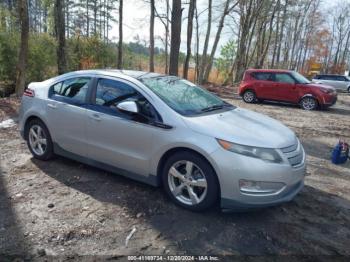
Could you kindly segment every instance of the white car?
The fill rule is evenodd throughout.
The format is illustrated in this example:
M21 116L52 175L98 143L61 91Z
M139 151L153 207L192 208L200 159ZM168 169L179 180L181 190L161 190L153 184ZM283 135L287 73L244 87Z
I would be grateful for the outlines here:
M193 210L202 210L220 202L223 209L262 207L289 201L303 188L306 167L304 150L294 132L276 120L254 112L236 107L188 81L177 77L136 71L93 70L74 72L59 76L40 83L31 83L23 95L20 113L20 131L34 157L41 160L47 160L57 154L156 186L162 186L173 201L183 207Z
M312 81L313 82L320 84L324 84L327 85L332 86L339 91L348 92L350 93L350 78L349 76L341 75L333 75L323 74L319 74L314 77Z

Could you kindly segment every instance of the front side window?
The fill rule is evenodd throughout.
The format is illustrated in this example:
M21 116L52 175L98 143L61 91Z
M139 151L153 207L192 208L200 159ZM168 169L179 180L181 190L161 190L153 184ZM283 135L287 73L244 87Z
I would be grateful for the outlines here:
M295 84L295 80L288 74L282 73L279 73L275 74L275 81L281 83Z
M149 103L147 99L132 87L125 83L119 81L108 79L99 79L97 83L96 93L95 104L103 108L107 108L109 113L116 114L127 116L119 110L118 110L117 106L120 102L127 101L134 101L138 106L139 112L138 116L134 116L133 120L143 122L147 122L147 120L157 120L159 117L156 111L153 106Z
M225 102L216 96L186 80L172 76L158 76L160 77L141 78L140 81L142 82L171 108L182 115L190 116L223 109L226 110L232 110L233 106Z
M79 78L73 78L57 83L51 87L51 97L52 97L57 100L61 100L66 102L79 103L84 103L91 78L87 77L81 77Z
M292 71L289 73L293 76L297 83L302 84L309 84L312 82L309 80L305 77L299 73L294 71ZM321 79L321 77L319 76L320 78L317 79Z

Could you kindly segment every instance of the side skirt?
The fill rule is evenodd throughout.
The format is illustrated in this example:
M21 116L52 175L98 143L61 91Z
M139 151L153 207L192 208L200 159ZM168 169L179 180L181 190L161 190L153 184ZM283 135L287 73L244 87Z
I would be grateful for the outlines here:
M156 175L148 174L150 175L146 176L141 175L122 169L118 168L114 166L110 165L85 157L72 153L62 148L56 143L54 143L54 153L61 156L89 165L95 167L129 178L141 182L154 186L159 186L160 184Z

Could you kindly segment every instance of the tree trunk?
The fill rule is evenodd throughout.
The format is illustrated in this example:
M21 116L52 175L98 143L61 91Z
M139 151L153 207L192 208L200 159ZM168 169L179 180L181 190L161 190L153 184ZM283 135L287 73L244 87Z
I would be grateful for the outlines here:
M187 51L184 66L183 72L183 76L186 80L188 78L189 62L190 62L191 54L192 33L193 31L193 21L194 13L196 2L196 0L191 0L190 2L188 14L188 18L187 35Z
M17 65L16 80L16 92L17 96L21 96L23 93L25 88L26 74L26 70L28 55L28 51L29 29L29 22L28 7L27 0L19 0L18 3L18 12L20 17L21 29L21 40L19 56Z
M122 57L123 53L122 49L123 41L123 0L119 0L119 35L118 52L118 56L117 67L118 69L122 69Z
M154 72L154 27L155 9L155 0L151 0L150 3L150 9L151 7L150 14L151 12L150 19L150 53L149 66L149 70L150 72Z
M177 76L178 74L178 66L179 52L181 40L181 22L182 15L181 0L173 0L172 12L171 19L171 40L170 53L170 57L169 74Z
M199 77L198 82L201 84L203 84L204 72L207 62L207 53L210 35L211 29L212 11L212 0L209 0L208 5L208 19L207 30L204 44L203 51L199 73Z
M86 24L87 22L86 27L87 25L86 29L87 31L86 33L87 37L89 37L90 27L89 11L89 0L86 0Z
M165 36L165 74L168 74L169 72L169 60L168 55L169 37L169 17L170 7L169 0L166 0L166 17Z
M58 44L57 51L57 56L58 74L62 74L66 72L67 68L66 55L65 48L66 50L65 26L65 22L64 9L63 11L64 6L64 2L60 0L55 0L54 8L55 32Z
M195 82L198 83L199 69L199 18L197 5L195 5L195 12L196 30L196 49L195 66Z
M276 66L279 67L281 52L282 43L284 32L285 24L287 17L287 8L289 3L288 1L290 0L286 0L285 3L283 11L283 14L281 28L279 38L277 50L276 59Z

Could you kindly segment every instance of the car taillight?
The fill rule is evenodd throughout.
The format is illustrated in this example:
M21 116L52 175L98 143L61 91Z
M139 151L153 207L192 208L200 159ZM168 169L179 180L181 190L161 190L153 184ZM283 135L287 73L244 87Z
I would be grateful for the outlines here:
M27 88L24 92L23 94L24 96L33 97L35 96L35 94L34 90Z

